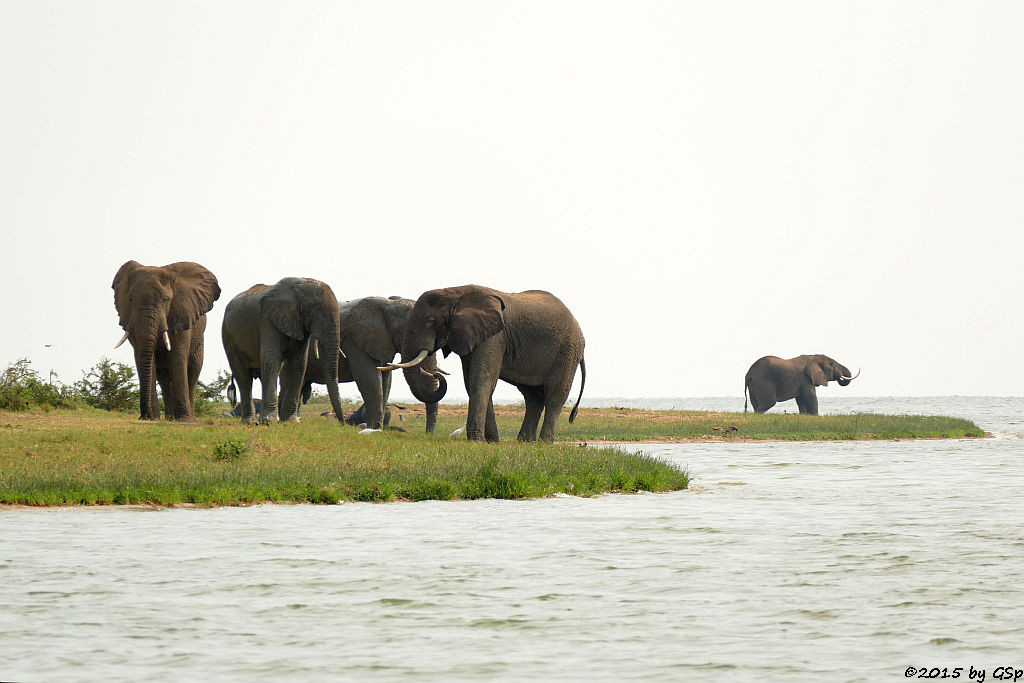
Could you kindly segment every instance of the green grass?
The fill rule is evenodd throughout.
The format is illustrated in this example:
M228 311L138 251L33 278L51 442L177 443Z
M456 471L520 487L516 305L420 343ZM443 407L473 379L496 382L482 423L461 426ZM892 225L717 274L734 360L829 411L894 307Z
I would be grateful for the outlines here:
M665 415L653 421L648 417L651 411L623 410L612 416L601 417L583 414L570 426L566 419L564 428L560 427L560 437L584 441L602 439L621 441L642 441L656 438L670 440L714 439L733 440L785 440L800 441L983 437L985 432L968 420L946 416L889 415L866 413L818 416L778 413L711 413L696 411L665 411Z
M495 406L502 443L489 445L446 436L465 422L466 406L441 406L437 436L423 434L423 406L411 406L393 423L408 430L361 436L355 429L318 416L323 407L313 403L304 409L304 422L267 427L241 426L237 419L203 418L192 424L138 421L134 414L112 413L88 408L0 412L0 504L53 505L106 504L153 504L240 505L264 502L310 502L371 501L540 497L563 493L586 496L607 492L666 491L687 488L689 474L661 460L619 448L585 448L583 442L906 439L984 437L982 430L968 420L935 416L861 414L817 417L783 413L722 413L691 411L652 411L618 408L584 409L570 426L565 412L555 444L520 443L515 440L523 415L522 406Z
M332 420L307 417L302 424L283 424L272 427L241 426L234 420L212 418L189 424L139 421L132 415L84 409L0 414L0 503L33 505L150 504L242 505L263 502L309 502L370 501L541 497L561 493L587 496L605 492L666 491L687 488L688 473L659 460L618 449L589 449L570 444L478 443L414 433L380 433L362 437L355 428L341 426Z
M569 424L567 410L563 412L557 432L558 441L573 442L610 441L624 442L714 440L783 440L800 441L983 437L986 433L969 420L942 416L858 414L814 416L780 412L758 413L691 411L661 411L619 408L580 409L576 422ZM500 405L495 407L501 439L514 439L518 434L524 411L522 406ZM465 423L466 406L443 405L439 415L437 433L448 434ZM399 424L411 429L422 430L422 422L416 419Z

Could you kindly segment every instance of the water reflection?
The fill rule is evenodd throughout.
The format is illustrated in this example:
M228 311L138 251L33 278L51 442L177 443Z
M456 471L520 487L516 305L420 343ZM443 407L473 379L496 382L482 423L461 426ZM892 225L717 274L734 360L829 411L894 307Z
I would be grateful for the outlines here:
M996 666L1020 661L1024 572L1024 442L1020 441L1022 399L970 399L930 408L894 398L896 411L967 414L987 428L1015 438L956 441L658 445L645 450L688 467L695 476L694 492L538 500L258 507L245 509L131 511L118 509L8 510L0 514L0 680L115 679L511 678L685 678L765 680L896 680L911 666Z

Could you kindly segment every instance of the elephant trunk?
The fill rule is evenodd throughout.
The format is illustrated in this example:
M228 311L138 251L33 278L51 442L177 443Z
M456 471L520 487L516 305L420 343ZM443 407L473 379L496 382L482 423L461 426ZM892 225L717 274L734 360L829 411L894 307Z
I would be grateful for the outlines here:
M140 419L159 419L159 409L157 404L155 384L155 340L147 340L135 347L135 355L136 367L139 381Z
M318 329L314 329L312 333L314 337L313 343L318 345L320 353L320 359L324 364L326 379L325 383L333 410L338 421L344 424L344 415L338 387L338 371L340 348L340 334L337 322L337 308L336 303L334 307L335 315L334 325Z
M155 360L158 340L169 348L166 317L160 309L154 308L144 312L142 316L131 323L127 334L133 341L140 391L140 418L145 419L159 419L160 413L156 389L156 375Z
M437 403L446 395L447 385L445 378L438 369L436 363L436 355L425 350L420 353L425 357L419 365L403 368L403 372L408 385L414 396L420 401L428 405Z
M841 386L845 386L849 385L852 381L858 377L860 373L860 369L858 369L857 373L852 376L848 375L849 371L845 368L842 368L843 372L837 379L837 383Z
M435 402L425 403L426 411L426 422L425 429L426 433L432 434L436 432L436 426L438 415L438 404Z
M335 370L334 379L329 381L326 385L332 407L339 422L344 423L344 415L339 393Z

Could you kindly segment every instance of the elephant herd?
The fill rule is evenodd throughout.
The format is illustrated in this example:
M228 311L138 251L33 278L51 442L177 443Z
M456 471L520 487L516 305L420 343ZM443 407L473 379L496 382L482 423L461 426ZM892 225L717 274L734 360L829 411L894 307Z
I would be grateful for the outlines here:
M536 440L553 441L561 412L569 394L577 366L581 369L580 393L569 419L575 420L586 379L583 334L574 316L558 298L542 290L508 293L476 285L429 290L416 300L375 297L339 302L329 284L310 278L286 277L273 285L257 284L235 296L225 308L221 337L232 375L231 395L237 382L242 422L254 423L253 379L261 379L260 421L299 420L302 400L309 397L312 384L325 384L337 420L344 421L337 383L354 381L363 399L364 420L371 430L383 427L392 371L401 369L414 396L427 405L427 432L436 425L437 405L448 390L443 371L437 366L436 351L460 356L469 403L465 431L469 440L499 440L492 398L498 379L514 384L524 395L526 410L518 439ZM139 378L142 420L160 418L155 386L159 382L167 419L195 420L195 391L203 362L206 316L221 293L216 276L198 263L180 262L157 268L130 261L119 268L112 284L119 321L125 333L118 345L131 341Z
M460 356L469 403L465 432L470 440L499 441L492 397L499 378L517 387L524 396L525 414L518 438L527 441L552 441L578 366L581 371L580 393L568 420L575 420L586 379L585 341L577 320L558 298L542 290L508 293L476 285L429 290L415 299L371 297L339 302L328 284L311 278L287 277L273 285L257 284L238 294L226 305L221 333L233 380L228 393L234 402L236 382L243 424L255 422L253 379L261 380L260 423L300 419L301 403L310 397L312 383L325 385L337 420L345 421L337 383L354 381L363 399L363 420L371 430L384 427L393 370L401 369L414 396L426 405L428 433L436 426L437 404L448 391L443 371L437 366L436 351ZM222 294L216 277L209 270L194 262L180 262L157 268L130 261L120 267L111 284L124 340L132 343L139 380L141 419L160 418L155 384L160 385L166 419L195 420L195 391L203 361L206 314ZM780 401L795 399L800 413L818 414L816 388L834 380L844 387L858 376L834 360L821 354L784 359L768 355L756 361L745 374L745 412L748 397L755 411L763 413Z

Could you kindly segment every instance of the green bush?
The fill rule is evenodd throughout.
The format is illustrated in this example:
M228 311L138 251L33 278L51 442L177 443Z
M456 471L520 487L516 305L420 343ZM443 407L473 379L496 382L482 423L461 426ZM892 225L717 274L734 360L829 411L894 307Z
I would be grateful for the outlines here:
M208 383L199 382L196 392L196 415L214 415L220 412L218 404L226 402L225 392L231 381L231 373L222 370L213 381Z
M240 458L248 452L249 448L248 444L243 439L236 437L228 437L228 438L218 442L214 445L213 450L214 458L218 460L235 460Z
M113 411L139 410L139 392L134 370L130 365L114 362L104 356L97 364L87 371L83 371L83 378L74 384L74 392L82 401L92 407Z
M0 409L13 411L26 410L32 407L74 407L74 398L66 387L46 383L41 380L37 372L30 367L30 361L26 358L22 358L8 366L0 376Z

